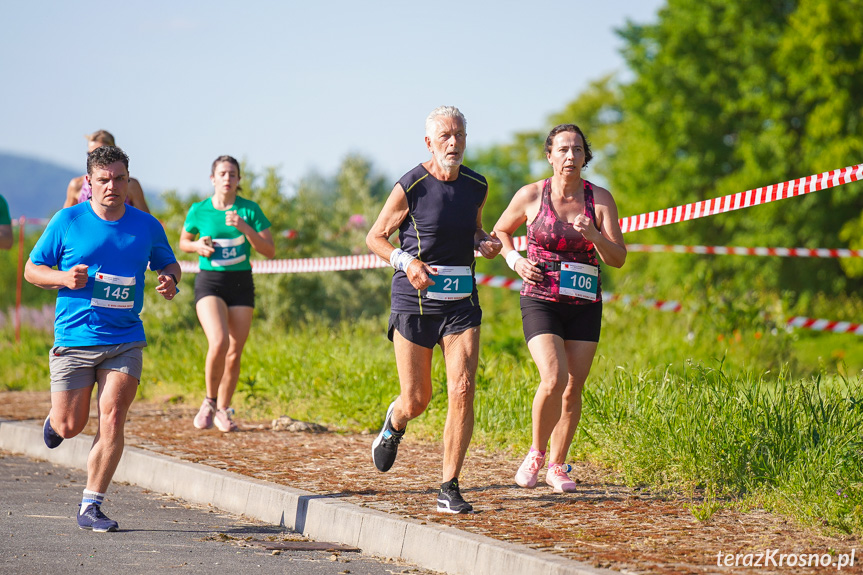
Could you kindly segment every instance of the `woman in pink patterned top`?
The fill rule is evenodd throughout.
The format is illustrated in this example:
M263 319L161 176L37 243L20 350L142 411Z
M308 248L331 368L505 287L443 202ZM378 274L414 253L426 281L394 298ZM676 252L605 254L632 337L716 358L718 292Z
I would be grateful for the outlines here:
M565 461L581 415L581 396L598 344L601 325L602 305L598 256L605 264L618 268L623 265L627 252L618 221L617 207L609 191L582 179L581 173L593 156L581 129L570 123L552 128L545 145L547 158L553 169L552 177L525 186L516 193L494 228L503 245L502 252L509 266L522 277L521 305L525 338L540 375L540 381L532 407L532 447L516 473L516 484L532 489L546 460L546 449L550 442L546 482L557 492L575 491L575 484L568 476ZM527 258L514 249L513 233L526 222L528 233Z

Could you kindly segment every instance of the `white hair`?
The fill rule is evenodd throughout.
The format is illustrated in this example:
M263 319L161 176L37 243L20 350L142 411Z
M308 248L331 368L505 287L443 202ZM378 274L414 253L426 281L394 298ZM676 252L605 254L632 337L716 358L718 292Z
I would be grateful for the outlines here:
M433 136L433 129L438 118L443 117L456 118L460 120L466 132L467 123L464 116L456 106L439 106L432 111L426 119L425 126L426 136L431 137Z

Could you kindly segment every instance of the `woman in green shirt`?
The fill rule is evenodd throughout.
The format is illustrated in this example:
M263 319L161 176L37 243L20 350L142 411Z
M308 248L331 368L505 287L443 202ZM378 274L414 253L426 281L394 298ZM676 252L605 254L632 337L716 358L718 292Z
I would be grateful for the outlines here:
M208 350L205 367L206 397L194 421L195 428L208 429L214 425L223 432L235 431L237 426L232 419L231 400L239 378L242 351L249 333L254 309L254 289L250 259L252 249L268 258L274 258L275 250L269 221L256 203L239 196L240 166L235 158L221 155L212 163L211 180L214 187L213 196L191 206L186 218L179 245L184 252L199 254L200 271L195 280L195 304L198 317L208 341Z

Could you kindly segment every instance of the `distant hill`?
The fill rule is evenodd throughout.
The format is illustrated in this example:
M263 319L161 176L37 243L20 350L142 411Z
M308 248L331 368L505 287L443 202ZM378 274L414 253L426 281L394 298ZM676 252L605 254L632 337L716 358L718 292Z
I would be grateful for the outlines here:
M0 194L8 201L11 217L14 219L22 215L32 218L49 218L64 205L67 186L72 178L80 176L82 172L44 160L0 152ZM151 210L158 209L163 205L157 192L145 188L144 193Z
M22 215L35 218L49 218L58 210L62 208L68 183L73 178L81 175L80 171L42 160L0 152L0 192L8 202L12 219Z

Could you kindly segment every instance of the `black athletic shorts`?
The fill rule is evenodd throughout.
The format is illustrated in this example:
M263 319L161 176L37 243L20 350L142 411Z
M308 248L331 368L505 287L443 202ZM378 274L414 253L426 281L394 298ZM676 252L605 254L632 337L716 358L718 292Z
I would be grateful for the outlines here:
M389 320L388 337L392 342L395 330L408 341L426 348L432 349L444 336L459 333L481 324L482 312L480 306L475 306L446 314L413 314L391 313Z
M197 275L195 281L195 303L206 296L216 296L225 301L228 307L240 306L255 307L254 283L251 270L229 271L219 271L201 270Z
M520 296L520 302L522 313L524 335L526 342L539 334L554 334L566 340L599 342L602 313L602 302L582 304L571 304L542 300L530 297Z

